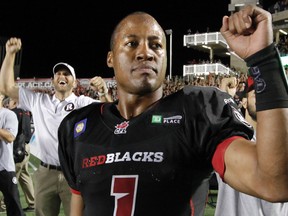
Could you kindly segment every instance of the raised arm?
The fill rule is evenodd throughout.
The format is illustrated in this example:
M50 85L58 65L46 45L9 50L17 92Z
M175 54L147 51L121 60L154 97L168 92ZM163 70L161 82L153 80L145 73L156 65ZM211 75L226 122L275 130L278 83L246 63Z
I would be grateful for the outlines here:
M102 77L98 76L94 76L90 81L90 85L93 90L98 92L99 98L101 102L113 102L113 100L110 94L109 93L105 80Z
M15 85L14 68L15 58L16 54L21 48L21 40L17 38L10 38L6 43L6 54L1 67L0 74L0 91L1 93L10 97L16 101L18 101L19 95L19 90L18 86Z
M227 42L230 48L239 56L243 59L245 59L253 54L270 45L273 41L272 18L270 13L258 7L249 5L244 8L238 12L234 13L230 17L226 16L223 17L222 24L220 31L223 36Z
M285 76L278 52L273 43L272 19L270 13L256 6L248 6L238 12L233 14L229 17L223 17L223 24L220 30L232 50L240 57L246 61L250 75L254 78L256 97L257 121L256 136L256 143L238 139L234 141L226 150L224 158L225 166L224 180L230 185L238 190L267 200L273 202L284 201L288 201L288 108L287 77Z
M227 78L225 77L221 80L219 88L223 91L227 92L227 93L233 97L235 96L237 89L237 84L238 86L237 79L236 77L229 77Z

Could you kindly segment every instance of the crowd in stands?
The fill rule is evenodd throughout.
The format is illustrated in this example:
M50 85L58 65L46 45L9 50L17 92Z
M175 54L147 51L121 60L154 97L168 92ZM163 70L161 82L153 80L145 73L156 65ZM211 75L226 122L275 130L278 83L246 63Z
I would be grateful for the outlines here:
M288 55L288 35L280 35L279 40L276 44L277 44L277 47L281 56L285 56Z
M235 74L231 75L223 74L217 74L212 72L207 75L195 76L191 76L184 78L181 76L176 76L172 77L172 79L167 78L164 83L164 87L163 90L164 96L166 96L177 91L181 89L186 85L201 86L209 86L220 87L221 80L228 77L235 76ZM81 85L79 81L77 86L74 90L74 92L77 96L81 95L90 96L90 97L95 99L99 99L98 96L97 92L93 91L89 86L86 87ZM114 101L117 100L117 87L116 82L111 82L107 83L108 90L112 97ZM247 78L247 74L245 73L239 73L237 76L238 83L245 83ZM44 92L48 93L52 95L55 91L53 89L45 88L36 88L33 90L40 92ZM239 87L240 89L240 84ZM237 102L237 97L236 100Z
M201 59L195 60L197 59L192 59L190 60L186 63L191 64L205 64L218 63L222 63L221 59L214 59L212 63L210 60L206 59Z
M268 9L269 12L273 14L274 13L275 13L286 10L288 9L288 0L280 0L275 3L276 4L271 5Z

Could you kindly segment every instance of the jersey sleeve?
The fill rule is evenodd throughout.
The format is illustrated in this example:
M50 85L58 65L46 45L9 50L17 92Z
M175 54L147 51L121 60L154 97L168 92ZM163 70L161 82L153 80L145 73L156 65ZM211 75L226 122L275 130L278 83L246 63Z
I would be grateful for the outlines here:
M212 159L218 145L224 141L231 137L239 136L250 140L253 136L254 132L253 128L245 119L234 100L228 93L224 92L217 88L213 87L188 87L184 89L184 93L188 96L186 103L186 110L190 110L188 121L193 131L193 139L197 146L201 154L205 154L206 162L212 164Z
M223 180L224 179L225 167L225 162L224 158L225 152L228 146L236 139L242 138L244 137L234 136L225 140L217 146L217 148L213 156L212 163L215 170L220 176Z

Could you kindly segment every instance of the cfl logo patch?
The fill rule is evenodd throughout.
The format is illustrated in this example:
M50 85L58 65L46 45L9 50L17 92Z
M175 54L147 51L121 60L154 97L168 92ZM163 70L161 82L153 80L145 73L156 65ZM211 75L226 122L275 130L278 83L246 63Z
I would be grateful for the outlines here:
M114 134L126 134L127 131L126 131L129 125L129 121L125 121L121 123L116 125L115 127Z

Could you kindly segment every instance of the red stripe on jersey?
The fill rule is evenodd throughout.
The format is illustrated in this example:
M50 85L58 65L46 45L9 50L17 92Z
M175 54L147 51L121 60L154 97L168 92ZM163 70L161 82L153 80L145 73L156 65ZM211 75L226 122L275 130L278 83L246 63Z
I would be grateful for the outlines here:
M70 188L70 191L74 194L81 195L81 192L77 190Z
M190 201L191 215L189 216L194 216L195 208L194 203L191 197Z
M215 152L214 153L212 160L212 164L216 172L219 173L220 176L223 180L224 176L225 168L225 163L224 158L225 152L227 148L231 143L233 141L236 139L242 138L243 140L243 137L239 136L233 136L229 138L220 143L217 147Z

